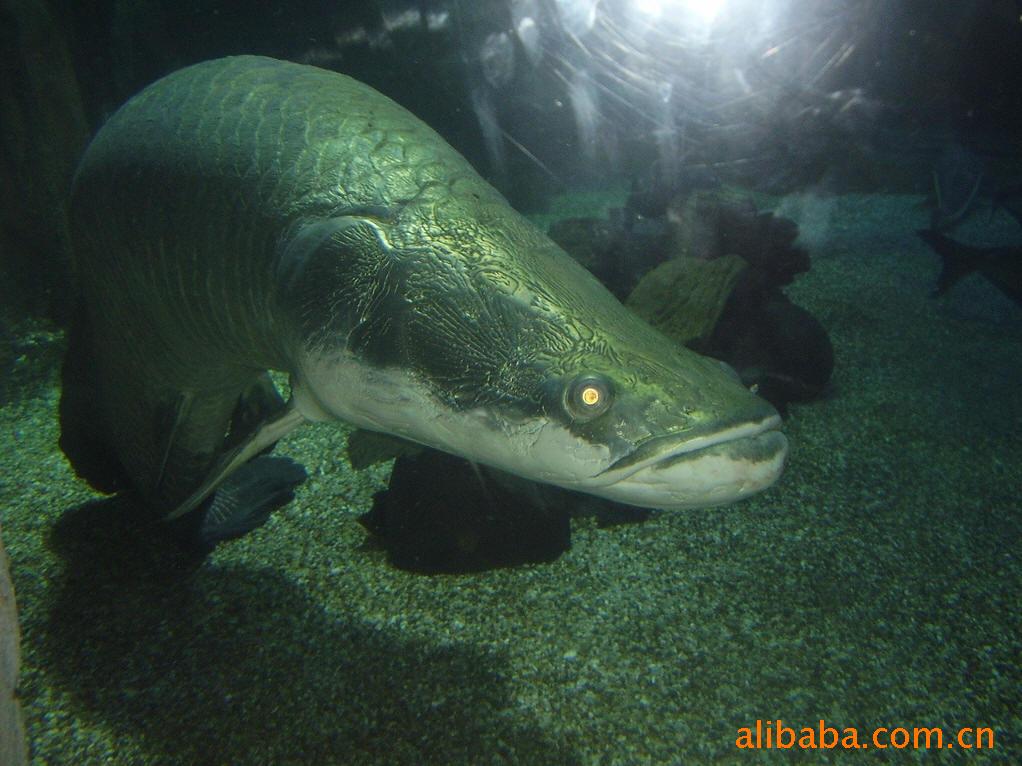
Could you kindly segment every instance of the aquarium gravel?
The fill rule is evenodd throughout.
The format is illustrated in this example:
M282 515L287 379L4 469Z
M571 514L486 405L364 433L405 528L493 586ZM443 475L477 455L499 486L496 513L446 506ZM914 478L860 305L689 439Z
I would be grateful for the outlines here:
M602 528L590 519L575 520L571 550L554 563L459 576L420 576L393 569L356 521L386 482L388 465L355 474L344 457L345 431L328 425L307 426L277 448L303 462L311 475L293 502L247 538L221 546L198 568L165 556L147 528L123 517L124 502L100 498L75 479L57 446L58 356L40 340L13 363L24 369L0 409L0 519L19 601L24 663L21 692L34 764L191 766L197 764L636 764L789 763L793 754L782 750L738 751L738 728L777 718L797 728L824 720L835 727L990 726L996 733L995 749L970 753L967 763L1022 763L1022 438L1022 319L1018 310L976 276L943 299L930 298L939 261L911 232L927 220L917 197L873 195L784 199L780 211L800 221L814 264L788 292L828 328L838 358L831 391L822 402L793 406L784 426L791 444L790 463L776 488L732 507L656 514L645 523ZM866 762L964 763L963 751L891 750L861 754ZM806 762L833 763L848 754L819 749Z

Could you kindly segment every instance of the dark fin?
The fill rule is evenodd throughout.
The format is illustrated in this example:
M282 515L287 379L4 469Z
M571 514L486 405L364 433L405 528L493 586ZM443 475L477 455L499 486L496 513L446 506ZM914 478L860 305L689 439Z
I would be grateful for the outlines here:
M307 473L302 466L290 458L263 456L256 458L237 469L219 486L209 502L195 514L199 522L193 539L200 548L210 549L218 543L240 537L263 525L273 511L290 502L294 497L294 489L307 479Z
M232 449L245 440L265 422L285 408L286 404L268 374L264 371L256 380L240 397L231 419L230 429L224 447L225 451ZM272 444L265 452L272 450Z
M128 488L130 484L128 477L105 433L105 420L100 408L99 384L95 374L97 366L92 352L91 333L85 311L80 306L74 313L67 339L68 345L62 369L61 398L59 408L60 430L59 445L78 476L102 493L112 493Z
M940 233L930 230L917 230L917 235L933 249L942 259L943 263L942 270L937 280L936 295L942 295L961 279L979 268L986 253L983 249L972 247L959 243Z
M154 433L162 435L163 443L159 449L160 461L155 481L155 492L159 492L163 482L169 457L174 446L180 425L188 416L193 399L191 395L182 393L174 398L173 402L159 407L155 407L154 420Z
M378 463L404 456L414 456L420 454L425 448L421 445L392 435L361 429L356 429L349 434L347 442L347 453L349 461L355 470L361 470Z
M171 522L196 515L192 512L207 503L208 499L233 473L258 456L265 456L271 451L278 440L304 422L304 418L298 410L290 405L285 405L280 411L271 416L231 449L221 452L206 472L205 479L186 497L164 516L165 521Z
M1022 226L1022 184L1014 184L1009 186L1004 187L994 196L991 208L991 217L1000 209L1003 209L1015 219Z

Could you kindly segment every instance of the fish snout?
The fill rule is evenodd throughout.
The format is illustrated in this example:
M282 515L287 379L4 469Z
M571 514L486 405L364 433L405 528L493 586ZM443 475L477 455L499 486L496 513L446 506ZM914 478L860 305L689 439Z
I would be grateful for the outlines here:
M763 400L750 396L746 405L730 412L726 416L685 429L648 439L607 468L600 477L606 484L594 491L598 494L628 504L669 509L702 507L726 504L768 488L779 478L786 460L788 445L786 437L780 432L781 418L773 407Z

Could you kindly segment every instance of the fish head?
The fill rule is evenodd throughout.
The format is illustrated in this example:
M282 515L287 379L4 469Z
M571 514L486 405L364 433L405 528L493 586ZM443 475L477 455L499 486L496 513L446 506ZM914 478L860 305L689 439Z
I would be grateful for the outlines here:
M730 367L658 338L661 347L657 356L645 357L634 349L586 355L570 370L560 371L549 379L544 413L548 419L549 439L543 451L540 479L632 505L670 509L719 505L737 500L773 485L784 467L788 441L780 431L781 419L773 407L746 389Z
M342 418L360 427L396 435L525 477L639 506L670 509L725 504L771 486L783 469L787 448L777 411L742 385L737 375L722 363L699 355L668 339L628 310L582 267L526 222L511 219L488 229L501 233L484 239L447 236L443 230L408 242L378 224L362 222L346 233L341 293L317 298L318 305L343 306L343 317L313 332L307 331L294 385L296 403L310 418ZM313 280L313 293L332 280L326 274ZM358 291L351 290L352 270L362 277Z

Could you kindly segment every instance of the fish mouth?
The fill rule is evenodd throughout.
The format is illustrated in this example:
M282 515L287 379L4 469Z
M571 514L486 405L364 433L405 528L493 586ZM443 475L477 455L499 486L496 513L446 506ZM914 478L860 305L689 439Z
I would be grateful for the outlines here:
M640 470L721 444L746 439L751 439L765 433L779 430L782 421L779 415L772 414L762 420L751 423L747 423L701 436L694 437L689 433L654 437L641 443L630 453L617 460L598 475L612 475L619 480L627 477Z
M699 436L676 434L650 439L594 477L607 483L590 491L620 502L647 507L676 508L706 507L731 502L767 488L774 483L783 469L787 451L787 440L780 430L781 418L775 413L762 419Z

